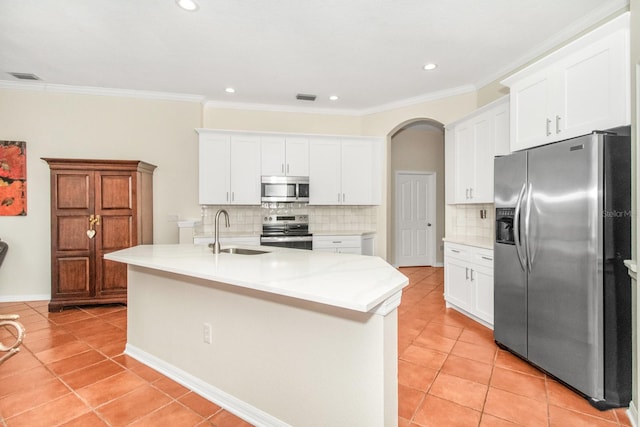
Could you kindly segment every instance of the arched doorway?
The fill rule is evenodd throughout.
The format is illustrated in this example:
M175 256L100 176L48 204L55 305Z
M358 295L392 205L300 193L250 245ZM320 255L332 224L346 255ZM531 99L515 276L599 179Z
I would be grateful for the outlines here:
M389 133L388 173L387 228L387 257L394 266L421 265L443 265L442 239L445 231L444 175L444 127L442 123L428 118L416 118L400 124Z

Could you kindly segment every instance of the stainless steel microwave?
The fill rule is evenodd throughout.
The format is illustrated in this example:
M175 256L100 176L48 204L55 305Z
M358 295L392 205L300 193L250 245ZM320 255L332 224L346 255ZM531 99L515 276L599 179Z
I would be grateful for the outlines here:
M262 202L309 202L309 177L275 176L262 176L261 187L261 198Z

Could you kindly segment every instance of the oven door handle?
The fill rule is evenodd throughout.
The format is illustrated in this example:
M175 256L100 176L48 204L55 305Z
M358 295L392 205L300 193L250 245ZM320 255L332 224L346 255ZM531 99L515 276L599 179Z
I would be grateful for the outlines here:
M278 237L272 236L264 236L260 238L261 243L268 243L291 242L308 242L312 241L312 236L276 236Z

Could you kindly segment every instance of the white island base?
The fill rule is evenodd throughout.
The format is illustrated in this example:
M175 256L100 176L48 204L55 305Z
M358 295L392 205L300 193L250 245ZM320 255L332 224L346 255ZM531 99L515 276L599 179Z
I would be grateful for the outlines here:
M275 294L276 284L267 277L255 287L268 286L273 290L269 292L231 283L167 271L178 268L152 268L135 264L150 265L135 255L138 247L108 255L110 259L129 263L128 314L128 335L126 353L257 426L398 426L397 374L397 307L407 278L396 272L388 272L394 283L388 283L383 295L393 292L373 309L366 312L313 301L312 289L305 289L310 298L305 299ZM346 279L360 268L369 266L376 270L383 261L379 259L372 264L364 256L333 254L310 254L289 256L284 250L257 256L217 254L215 264L225 264L233 257L241 257L242 262L260 263L264 276L266 262L272 266L287 259L291 272L286 287L291 287L294 281L321 282L320 274L335 280L342 269ZM203 260L189 261L197 272L201 270L200 262L213 262L209 252ZM209 337L205 325L211 325L210 344L206 343ZM301 273L301 262L309 271ZM336 283L326 283L329 289Z

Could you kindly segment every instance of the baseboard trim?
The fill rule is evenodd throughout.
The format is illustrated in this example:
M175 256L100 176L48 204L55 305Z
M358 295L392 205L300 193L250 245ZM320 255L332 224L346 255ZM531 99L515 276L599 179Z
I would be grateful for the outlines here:
M639 427L638 420L638 411L635 402L631 401L629 405L629 407L626 412L626 414L632 426L633 427Z
M188 388L199 395L209 400L251 424L256 425L270 427L291 427L290 425L255 407L172 365L132 345L127 343L125 347L125 354L126 354Z
M0 296L0 303L7 302L20 302L43 301L49 301L51 297L49 294L32 294L28 295L12 295Z

